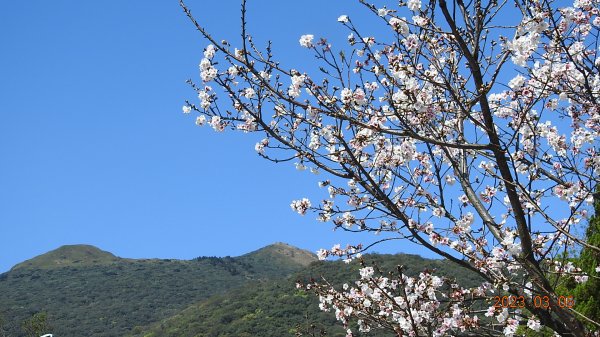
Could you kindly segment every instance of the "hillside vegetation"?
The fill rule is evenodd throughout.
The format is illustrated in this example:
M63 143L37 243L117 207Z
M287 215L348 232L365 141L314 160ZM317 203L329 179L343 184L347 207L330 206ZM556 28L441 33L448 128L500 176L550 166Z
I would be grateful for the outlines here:
M44 313L55 336L132 337L185 337L294 336L297 327L306 328L313 325L328 332L328 336L345 336L332 313L325 314L319 311L316 296L294 288L296 281L325 278L333 284L340 285L358 277L358 262L347 265L339 261L318 262L312 253L282 243L278 243L238 257L200 257L189 261L156 259L137 260L120 258L91 246L66 246L15 266L11 271L0 275L0 319L4 316L6 336L15 337L25 336L19 324L38 313ZM383 270L394 270L397 265L404 265L406 274L413 275L425 269L435 269L440 273L460 280L463 285L476 284L473 274L438 260L428 260L415 255L390 255L370 254L365 257L366 263L376 263Z
M327 332L327 336L342 337L347 335L336 320L333 313L324 313L319 310L316 295L295 288L296 280L306 281L312 278L317 279L324 278L336 286L357 278L360 265L356 262L348 265L340 261L329 262L316 262L301 270L295 275L284 280L257 283L219 295L193 305L174 316L156 323L146 328L137 327L129 337L246 337L253 336L270 337L295 336L296 328L307 329L312 325ZM383 270L393 271L399 265L405 266L405 273L414 276L424 269L437 270L440 274L459 279L466 286L476 286L477 279L469 272L439 260L427 260L415 255L390 255L370 254L365 257L366 263L375 263ZM389 336L378 332L377 336Z
M56 336L122 336L136 326L149 324L173 315L197 302L258 280L271 280L284 278L310 263L310 253L287 245L275 244L240 257L204 257L188 261L157 259L121 259L94 247L82 245L65 246L18 265L0 276L0 314L7 323L8 336L17 337L23 336L19 323L39 312L47 312L49 321ZM286 256L305 256L302 260ZM267 267L265 258L269 260Z

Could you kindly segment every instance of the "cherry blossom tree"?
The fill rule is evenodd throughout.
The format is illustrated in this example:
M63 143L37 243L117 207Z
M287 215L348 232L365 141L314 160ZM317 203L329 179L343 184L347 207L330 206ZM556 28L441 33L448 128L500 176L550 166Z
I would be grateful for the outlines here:
M303 198L291 202L292 209L302 215L313 212L319 220L346 231L385 234L385 240L408 240L480 276L485 282L475 289L465 289L426 270L417 277L404 276L401 269L387 276L364 266L359 281L338 289L324 282L302 285L320 294L322 310L333 310L343 325L356 318L361 331L382 327L400 336L485 335L515 335L519 327L535 331L547 328L562 336L586 336L593 332L585 327L600 324L581 314L556 293L556 279L571 278L582 284L591 277L563 257L565 251L600 250L584 240L583 233L589 217L600 170L598 135L600 131L600 61L597 57L600 29L600 12L597 0L554 1L550 0L430 0L403 0L389 8L361 1L365 11L380 19L380 27L370 25L366 31L346 13L340 13L339 24L348 31L347 44L339 47L308 33L299 37L299 45L315 55L319 71L309 73L300 66L286 67L273 55L270 42L263 48L256 45L246 29L246 4L242 3L241 42L235 46L210 34L194 17L183 1L180 5L207 43L200 65L200 79L190 82L199 100L185 102L184 113L197 113L196 124L210 126L216 131L234 130L264 135L254 148L261 157L275 162L294 161L297 168L320 172L327 178L318 185L327 191L322 202ZM319 251L320 258L336 255L354 258L367 247L358 246ZM492 305L494 296L507 295L516 305ZM490 309L479 311L471 304L478 301Z

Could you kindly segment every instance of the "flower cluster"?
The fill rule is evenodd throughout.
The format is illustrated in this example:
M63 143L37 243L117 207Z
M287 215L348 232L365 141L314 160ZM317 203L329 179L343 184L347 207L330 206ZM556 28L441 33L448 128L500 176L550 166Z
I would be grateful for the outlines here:
M368 332L376 328L385 329L400 336L442 336L477 329L480 325L480 320L477 315L471 313L470 307L466 304L466 300L485 296L489 286L470 289L464 289L448 280L433 275L428 271L421 272L417 277L410 277L402 273L388 277L379 275L374 268L363 264L363 268L359 269L360 277L353 285L345 284L339 290L331 285L316 283L300 284L296 286L318 293L321 311L335 311L335 316L347 329L351 318L357 319L360 332Z
M290 205L292 209L301 215L304 215L306 212L311 206L310 200L306 198L304 198L300 200L296 200L292 201L291 205Z

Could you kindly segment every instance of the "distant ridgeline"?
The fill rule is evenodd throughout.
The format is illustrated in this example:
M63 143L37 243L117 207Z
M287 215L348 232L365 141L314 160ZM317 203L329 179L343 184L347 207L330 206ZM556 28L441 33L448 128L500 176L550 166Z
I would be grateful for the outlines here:
M0 277L0 332L12 337L26 336L20 324L37 313L44 312L55 336L113 337L117 336L146 337L171 336L175 337L196 336L294 336L296 325L306 326L313 322L329 331L329 336L345 336L332 314L320 313L315 296L299 291L294 288L296 280L325 276L331 282L341 284L357 277L358 264L346 265L340 262L318 262L314 254L283 243L277 243L238 257L201 257L191 260L155 259L123 259L92 246L82 245L65 246L19 264ZM440 260L429 260L413 255L367 255L367 261L376 261L385 270L393 270L398 263L406 266L406 274L415 274L426 268L457 278L467 285L476 283L475 277L466 270L461 270Z

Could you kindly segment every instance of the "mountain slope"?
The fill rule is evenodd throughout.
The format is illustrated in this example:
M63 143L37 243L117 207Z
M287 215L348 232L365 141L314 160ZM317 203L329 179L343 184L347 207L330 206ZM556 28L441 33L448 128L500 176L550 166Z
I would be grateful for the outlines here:
M276 244L240 257L202 257L190 261L150 259L140 260L118 258L95 247L79 245L62 247L15 266L8 272L0 275L0 315L7 321L19 322L29 317L34 313L44 311L48 313L49 321L55 328L53 333L58 336L84 336L107 337L122 336L137 325L146 325L174 315L191 304L245 285L256 280L274 280L283 278L303 267L296 257L289 256L290 250L297 254L311 254L292 247L281 251L281 244ZM9 336L18 337L23 336L16 323L9 332ZM272 262L268 268L264 266L266 256L270 256Z
M204 300L189 307L174 316L156 323L146 328L137 327L129 337L203 337L250 336L271 337L294 336L297 326L306 328L314 325L327 331L327 336L342 337L347 335L332 313L324 313L319 310L316 296L294 288L297 280L319 279L323 277L333 284L338 285L357 279L359 266L357 262L347 265L339 261L329 262L316 262L297 272L297 274L287 279L253 284ZM393 271L397 265L404 265L406 274L413 276L425 269L435 270L439 274L458 279L465 286L475 286L478 281L470 272L441 260L428 260L415 255L388 255L370 254L365 256L366 263L376 263L383 270ZM376 336L387 336L378 332Z
M307 327L313 324L326 330L329 336L345 336L344 332L331 314L319 311L316 296L295 289L295 281L325 278L335 286L358 278L359 263L347 265L339 261L317 261L313 254L285 244L277 243L238 257L200 257L189 261L150 259L139 260L118 258L111 254L90 246L66 246L22 263L0 276L0 321L13 322L8 328L7 336L24 337L18 323L35 313L46 311L55 336L132 337L197 337L254 336L269 337L294 336L296 325ZM389 255L371 254L365 256L366 263L376 263L383 270L394 270L397 265L405 265L405 274L414 275L425 269L434 269L440 274L456 278L465 286L474 286L478 280L471 273L441 260L428 260L415 255Z

